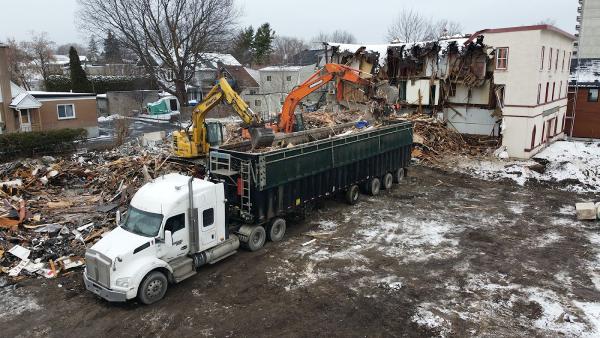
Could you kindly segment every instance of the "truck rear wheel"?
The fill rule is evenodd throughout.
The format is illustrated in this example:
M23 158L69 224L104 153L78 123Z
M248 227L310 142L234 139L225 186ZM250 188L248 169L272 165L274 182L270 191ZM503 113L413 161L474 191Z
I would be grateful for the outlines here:
M138 291L138 297L140 301L144 304L149 305L154 303L162 299L167 291L168 285L168 281L166 277L163 273L157 271L153 271L146 276L140 285Z
M359 201L360 195L360 189L358 185L352 185L351 187L347 189L345 196L346 202L350 205L354 205Z
M392 188L394 179L392 174L390 173L388 173L384 175L382 180L383 182L383 188L386 190L388 190Z
M405 176L405 169L403 168L399 168L401 169L397 169L394 176L394 183L400 183L404 180Z
M377 196L380 192L381 186L381 182L379 178L372 178L368 183L367 187L368 191L367 192L372 196Z
M279 242L284 239L283 238L285 234L286 228L286 222L284 219L280 218L275 218L267 227L267 235L269 240L273 242Z
M243 226L239 231L241 235L240 240L243 247L253 252L259 250L264 246L266 239L266 233L265 229L261 226Z

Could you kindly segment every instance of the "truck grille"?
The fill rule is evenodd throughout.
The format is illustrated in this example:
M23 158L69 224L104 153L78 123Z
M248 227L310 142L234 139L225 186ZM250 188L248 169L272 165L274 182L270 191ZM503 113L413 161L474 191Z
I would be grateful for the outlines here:
M110 274L111 260L107 257L96 251L88 249L85 256L87 276L89 280L93 281L107 288L111 287L110 286Z

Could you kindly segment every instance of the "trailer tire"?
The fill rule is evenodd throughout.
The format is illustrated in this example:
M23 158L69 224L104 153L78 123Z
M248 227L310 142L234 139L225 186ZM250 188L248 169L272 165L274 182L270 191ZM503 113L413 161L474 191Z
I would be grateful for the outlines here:
M397 169L394 176L394 183L401 183L403 180L404 182L405 174L406 172L404 168L399 168L401 169Z
M360 189L358 185L352 185L352 186L348 188L345 194L345 197L346 201L349 205L353 205L357 204L360 198Z
M158 271L153 271L146 276L140 284L138 291L138 298L143 304L148 305L155 303L159 301L163 298L166 293L168 286L168 281L166 276L162 273Z
M379 178L375 177L368 181L368 185L367 186L368 192L371 196L375 196L379 195L381 188L381 182Z
M283 240L286 230L286 221L282 218L275 218L267 227L267 235L269 240L273 242L279 242Z
M382 181L384 190L388 190L392 188L394 180L393 175L390 173L388 173L383 176Z
M266 239L266 233L265 229L261 226L244 226L245 230L243 234L245 238L241 243L243 247L253 252L260 250L264 246ZM239 231L242 232L242 229Z

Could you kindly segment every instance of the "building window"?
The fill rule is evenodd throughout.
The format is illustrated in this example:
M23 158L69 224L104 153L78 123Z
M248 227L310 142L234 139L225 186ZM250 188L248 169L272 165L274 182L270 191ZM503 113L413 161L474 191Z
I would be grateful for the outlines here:
M259 100L255 100L255 105L256 107L260 107L261 105L261 101Z
M559 94L558 98L561 99L562 97L562 80L560 83L559 90Z
M556 100L555 99L555 90L556 84L554 81L552 89L552 101Z
M598 88L594 88L592 89L588 89L588 102L598 102L599 96L599 90Z
M250 91L249 89L249 94L252 95L256 95L257 93L257 91L253 89L251 89Z
M563 55L562 66L562 71L564 72L565 67L566 51L563 51Z
M569 53L569 60L567 66L567 68L568 66L570 70L571 65L571 61L572 53Z
M545 103L549 102L548 101L549 95L549 83L548 81L546 88L545 99Z
M558 131L558 117L554 119L554 134L552 135L556 136Z
M286 80L289 82L293 81L292 80L292 76L287 76Z
M531 145L531 149L534 149L536 145L536 127L535 124L532 132Z
M496 63L496 69L505 70L507 69L509 48L507 47L497 48Z
M541 53L541 65L540 70L543 70L544 69L545 55L545 46L542 46Z
M543 85L539 84L538 85L538 89L537 104L539 105L541 102L541 86Z
M449 93L448 96L451 97L455 97L456 95L457 87L456 83L450 83L449 89Z
M548 69L551 70L552 70L553 53L553 48L550 48L549 59L549 64Z
M266 79L268 81L272 81L272 77L271 76L267 76Z
M560 51L558 48L556 52L555 67L555 71L559 70L558 69L558 65L560 53Z
M67 104L63 105L57 105L58 117L59 120L66 119L74 119L75 117L75 112L74 105L72 104Z
M401 80L398 85L399 87L399 100L402 101L406 101L407 87L407 81L403 80Z

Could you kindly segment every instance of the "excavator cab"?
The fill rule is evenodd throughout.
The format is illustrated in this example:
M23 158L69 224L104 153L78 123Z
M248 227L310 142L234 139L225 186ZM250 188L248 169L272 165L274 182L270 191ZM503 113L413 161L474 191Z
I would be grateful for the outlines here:
M213 147L220 146L223 142L224 137L223 136L223 125L221 122L215 121L206 122L207 137L207 141L209 145Z

